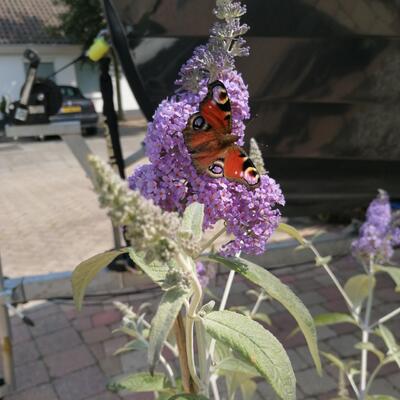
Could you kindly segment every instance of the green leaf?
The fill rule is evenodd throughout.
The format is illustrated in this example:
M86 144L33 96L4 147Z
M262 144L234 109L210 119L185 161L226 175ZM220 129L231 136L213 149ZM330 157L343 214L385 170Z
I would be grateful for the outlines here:
M241 383L240 385L240 389L242 394L242 399L245 400L252 400L254 397L254 393L255 393L257 389L257 385L254 381L250 380L246 380L246 381Z
M219 375L225 375L228 373L234 373L238 372L242 375L245 375L249 377L256 377L260 376L259 372L250 364L243 360L233 357L229 357L224 359L216 366L216 370Z
M362 350L364 349L375 354L381 363L384 360L385 356L383 352L382 352L378 349L376 347L373 343L369 342L364 343L360 342L355 345L355 348Z
M229 346L255 367L260 374L269 382L281 399L288 400L295 400L296 396L296 382L293 370L289 359L282 345L270 332L266 330L258 323L240 314L229 311L214 311L207 315L203 320L207 333L215 339Z
M204 205L196 202L191 204L185 209L181 226L179 230L181 234L185 234L185 232L189 232L193 235L192 237L195 242L201 241L203 224L204 214Z
M147 276L149 276L152 281L159 285L163 283L167 274L169 270L168 266L164 263L156 261L150 262L152 263L147 263L144 258L144 255L137 252L135 252L133 248L129 248L129 255L136 265L140 267Z
M314 322L316 327L332 325L342 323L350 323L356 325L357 325L356 321L349 315L344 313L323 313L325 314L320 314L316 316L314 316ZM301 330L297 327L290 333L289 337L291 337L298 333Z
M349 315L344 313L339 313L336 312L332 313L328 313L320 314L314 317L314 321L316 326L321 326L332 325L342 323L349 323L355 325L357 325L356 321Z
M284 223L280 223L277 228L277 232L278 231L288 234L291 237L298 241L301 245L306 245L307 243L307 241L306 241L298 230L290 225Z
M130 392L154 392L152 391L161 392L167 390L171 388L168 384L165 375L160 373L156 373L153 375L144 372L142 373L130 374L112 379L107 386L110 391L117 392L122 390Z
M175 395L169 398L169 400L208 400L208 398L202 395L199 395L182 393L182 394Z
M96 255L80 263L74 270L72 274L72 287L74 302L77 309L81 309L86 288L89 284L101 270L109 265L115 258L129 251L126 247L125 249L115 250Z
M149 339L149 346L148 359L151 373L153 372L156 364L159 359L163 345L184 302L188 295L188 292L183 290L180 288L172 288L163 295L156 313L152 320L151 325Z
M375 286L376 281L375 277L364 274L360 274L352 277L347 281L344 287L345 292L349 297L355 308L358 309L362 305L363 301L367 298L369 293Z
M141 339L135 339L131 341L130 341L120 348L113 353L113 355L118 355L127 352L140 350L144 350L148 348L148 343L145 341Z
M384 341L389 351L389 355L393 355L393 357L395 361L399 367L400 369L400 353L399 355L400 348L394 336L390 330L385 326L382 324L379 325L379 330L380 334Z
M270 318L267 314L263 313L256 313L252 315L251 316L252 319L260 321L265 323L269 325L272 325L272 322Z
M331 353L325 352L321 352L322 355L329 361L339 369L343 371L346 371L346 367L345 363L340 360L337 356Z
M249 261L239 258L225 258L221 256L212 254L207 256L207 258L219 263L239 273L247 278L247 279L263 288L268 295L282 304L295 319L304 335L318 372L321 373L321 363L318 350L316 330L312 316L299 298L293 293L289 287L284 284L270 272L263 268Z
M379 272L383 272L389 274L392 279L395 283L396 287L395 290L396 292L400 292L400 268L398 267L390 267L378 265L374 265L374 267L375 271Z

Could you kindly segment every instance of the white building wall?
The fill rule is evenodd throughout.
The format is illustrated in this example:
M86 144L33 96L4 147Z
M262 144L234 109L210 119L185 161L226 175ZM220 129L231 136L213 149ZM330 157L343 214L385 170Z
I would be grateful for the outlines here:
M55 71L62 67L74 59L80 54L81 50L80 46L61 46L49 45L31 46L27 45L21 46L0 46L0 97L5 96L7 100L14 101L18 99L21 87L25 80L25 74L23 53L26 48L30 47L37 51L42 61L43 62L53 62ZM98 112L102 112L102 100L98 85L98 76L96 70L88 71L80 71L73 65L57 74L54 79L57 84L77 86L81 83L84 95L92 99ZM139 108L137 103L124 76L122 74L121 83L121 93L123 108L127 113L136 112ZM114 98L115 106L117 107L115 84L114 80ZM113 68L111 67L110 72L113 78ZM86 78L89 84L83 84Z
M4 95L7 100L13 101L19 98L21 86L24 80L25 73L22 58L20 55L0 55L0 100Z

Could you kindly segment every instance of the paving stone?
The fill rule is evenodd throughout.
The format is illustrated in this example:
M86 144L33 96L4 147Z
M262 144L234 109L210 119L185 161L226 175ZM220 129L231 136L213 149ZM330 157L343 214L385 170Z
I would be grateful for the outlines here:
M112 335L111 336L111 331L108 327L102 326L103 327L98 327L93 329L82 332L82 336L84 341L89 344L97 343L109 339Z
M75 329L80 331L84 331L88 330L92 328L92 324L91 319L90 317L80 317L76 319L75 318L72 322L72 325Z
M118 395L110 392L105 392L84 400L119 400L120 398Z
M297 381L300 388L308 400L308 396L315 395L326 392L332 390L336 388L336 382L332 378L325 374L321 377L318 375L315 369L310 369L301 371L296 374Z
M13 352L14 362L16 366L24 364L38 359L40 355L38 350L34 341L30 340L31 341L25 341L13 346Z
M98 343L90 344L88 347L97 360L101 360L105 358L105 354L103 346L101 342Z
M61 400L82 400L91 397L96 397L97 394L104 393L106 382L106 378L97 366L92 366L72 373L64 377L54 380L54 386L60 399Z
M134 351L136 352L123 353L120 357L123 373L137 372L146 369L148 366L147 360L147 356L146 352L138 351Z
M58 398L53 388L50 384L45 384L24 391L9 395L5 396L4 400L57 400Z
M122 316L120 312L114 308L109 310L94 314L92 317L92 323L94 327L104 326L106 325L110 325L117 322L121 322Z
M12 326L12 341L14 345L25 341L31 339L31 334L29 328L24 324L19 324L14 326Z
M332 348L342 357L349 357L354 355L359 354L360 351L353 347L361 340L354 335L348 334L344 335L338 336L327 341L328 345Z
M307 364L303 359L297 352L297 351L293 349L289 349L288 348L287 353L292 364L293 369L296 371L304 369L305 369L309 366Z
M396 387L392 385L391 381L387 379L381 378L375 379L371 386L370 394L379 394L392 396L396 398L400 397L400 384L399 386L400 373L396 384Z
M27 306L23 307L23 312L32 319L33 319L35 323L39 320L44 318L48 318L50 315L59 313L60 309L58 305L47 301L40 300L35 302L28 302Z
M105 374L109 378L113 377L122 373L122 368L121 361L119 356L108 356L108 357L104 359L99 361L99 365L101 369Z
M22 390L36 386L45 383L49 382L49 377L47 371L43 362L39 360L27 363L26 363L15 368L16 384L17 390Z
M81 344L81 340L76 331L71 328L67 328L48 335L44 335L37 338L36 341L39 350L43 356L49 355L55 353L64 351L74 347Z
M106 357L108 356L112 356L115 352L116 351L122 347L127 343L128 339L126 336L121 336L113 338L107 340L103 342L103 345Z
M317 292L315 291L310 291L312 292L303 293L299 295L299 296L306 306L311 306L316 304L323 305L326 301L326 299Z
M35 321L35 326L31 328L32 335L36 337L63 329L69 326L69 322L64 313L59 312L57 313L48 315L46 318L39 319Z
M86 347L82 345L62 352L61 352L47 356L43 359L48 368L50 376L55 378L62 377L72 372L91 365L95 363L95 360Z

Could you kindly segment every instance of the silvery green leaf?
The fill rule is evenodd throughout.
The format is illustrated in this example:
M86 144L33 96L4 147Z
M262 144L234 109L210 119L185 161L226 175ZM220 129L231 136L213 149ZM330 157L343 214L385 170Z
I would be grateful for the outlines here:
M379 360L381 362L384 360L385 356L383 352L382 352L378 349L376 347L373 343L369 342L365 342L365 343L360 342L355 345L355 349L356 348L360 350L366 350L376 355L376 356Z
M169 270L168 266L166 264L159 261L153 261L150 263L145 262L145 257L142 253L136 252L133 248L129 248L129 256L142 271L154 282L160 286L165 280L167 274Z
M277 231L283 232L285 233L296 240L302 245L304 245L307 243L306 241L298 230L292 226L284 223L280 223L277 228Z
M396 292L400 292L400 268L398 267L383 266L379 265L374 265L374 269L378 272L382 272L386 273L391 277L394 282L396 286L395 290Z
M165 293L162 298L156 313L151 322L151 325L149 339L149 345L148 358L150 369L150 373L154 371L155 366L159 359L163 345L184 302L189 293L179 288L173 288Z
M181 226L179 231L181 235L186 233L184 232L189 232L192 236L193 240L197 242L201 240L202 234L203 223L204 215L204 205L196 202L191 204L185 209Z
M110 251L96 255L80 263L74 270L72 274L72 287L74 302L77 309L80 310L82 306L83 297L86 289L89 284L100 271L106 267L116 258L120 255L128 252L128 248Z
M139 350L144 350L148 348L148 343L145 341L141 339L135 339L125 344L125 345L114 352L113 355L116 355L121 354L127 352Z
M370 292L375 286L376 280L374 276L370 276L365 274L359 274L349 278L345 285L344 289L346 293L350 299L355 308L358 309L362 304L367 297Z
M158 373L152 374L141 372L143 373L129 374L121 377L117 377L111 380L107 386L110 391L116 392L124 390L130 392L160 392L165 391L170 389L168 383L164 374Z
M253 380L250 379L243 382L240 384L240 390L242 395L242 399L245 400L251 400L255 397L254 396L255 391L256 393L257 385Z
M182 393L183 394L178 394L171 397L167 400L208 400L208 398L202 395Z
M249 377L255 377L260 376L260 374L255 367L243 360L241 360L232 356L228 356L230 357L224 359L219 363L215 367L217 375L224 375L228 373L233 373L237 372L241 374L241 375L245 375Z
M242 315L229 311L215 311L206 315L203 320L206 331L212 337L230 347L236 352L240 354L246 361L253 365L256 369L271 385L280 398L286 400L296 400L296 382L294 373L289 359L284 348L278 340L258 323Z
M337 356L331 353L325 352L321 352L322 355L334 365L338 368L343 371L346 371L346 367L345 363L340 360Z
M379 332L385 343L389 351L389 354L392 355L395 361L399 367L400 369L400 347L391 331L385 326L381 323L379 326Z
M252 282L258 285L264 289L267 295L281 303L296 320L300 328L304 335L318 372L321 372L321 362L319 357L316 330L313 318L303 303L293 292L289 287L284 284L272 274L262 267L241 258L227 258L217 255L212 254L205 257L226 266L230 269L234 270L242 275Z

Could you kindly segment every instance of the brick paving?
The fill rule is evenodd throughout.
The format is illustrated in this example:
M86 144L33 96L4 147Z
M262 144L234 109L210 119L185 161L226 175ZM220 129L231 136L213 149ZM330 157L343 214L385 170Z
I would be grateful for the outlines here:
M129 340L123 333L112 334L112 330L117 327L121 316L111 305L111 298L96 303L92 298L79 314L70 302L36 302L22 307L35 322L36 327L27 327L16 316L12 317L13 340L17 379L17 391L7 396L4 400L133 400L151 399L153 395L133 394L122 396L107 392L106 383L110 378L124 373L146 370L146 357L143 352L129 353L113 356L114 351ZM338 372L323 360L324 376L318 377L302 334L287 338L296 324L292 317L276 302L264 302L260 310L269 314L273 326L266 326L283 343L293 364L298 383L297 392L299 400L321 400L335 398ZM274 270L275 274L292 288L305 303L313 315L329 311L341 311L344 306L331 282L320 284L325 271L309 264ZM355 327L341 324L335 326L318 329L320 350L336 353L345 358L359 354L353 346L361 340ZM385 368L373 386L373 393L385 394L400 397L400 373L394 364ZM399 305L399 294L394 294L392 281L384 275L380 275L377 287L378 310L387 312ZM227 305L252 304L253 299L245 293L254 286L237 277ZM157 305L160 292L155 288L145 293L126 295L118 299L137 307L144 302L153 301L153 310ZM342 281L357 270L357 266L349 256L335 261L333 266ZM260 382L255 400L276 399L268 384ZM221 269L211 290L220 295L227 276ZM391 322L390 326L400 340L399 320ZM377 362L371 357L370 362L373 366Z

